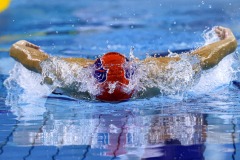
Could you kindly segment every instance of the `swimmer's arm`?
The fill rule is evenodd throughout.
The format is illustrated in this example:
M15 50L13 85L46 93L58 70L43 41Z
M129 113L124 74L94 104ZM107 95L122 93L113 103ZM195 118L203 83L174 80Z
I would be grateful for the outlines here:
M63 60L69 63L73 63L78 64L78 65L83 67L87 67L94 64L95 60L88 59L84 58L62 58Z
M16 61L20 62L23 66L32 71L36 72L41 73L41 68L40 63L50 57L47 54L40 50L40 47L33 44L24 40L17 41L19 42L14 43L10 49L10 56L14 58Z
M154 57L149 57L145 59L142 61L140 61L144 64L150 64L154 63L163 69L168 66L170 62L179 61L180 59L181 58L177 56L175 57L156 57L158 58Z
M149 78L154 79L156 77L158 77L160 72L164 72L168 67L171 62L175 62L180 60L180 57L149 57L147 58L142 61L137 60L137 61L139 64L144 66L144 68L147 68L146 76Z
M10 56L12 57L19 62L28 69L35 72L40 73L41 73L42 69L40 65L41 62L49 58L49 55L41 50L40 47L33 44L29 42L24 40L21 40L13 44L10 50ZM94 60L87 59L83 58L61 58L65 61L69 63L74 63L79 65L83 67L86 67L94 63Z
M191 54L196 55L198 55L200 58L201 67L205 70L213 67L219 63L224 57L231 53L235 51L237 47L237 42L235 37L230 29L222 27L216 27L215 31L220 39L221 40L198 49L192 52Z
M189 54L192 55L198 55L200 58L201 68L205 70L213 67L219 63L224 57L231 53L235 51L237 47L237 42L235 37L230 29L222 27L216 27L215 31L221 40L198 49ZM143 60L144 65L145 64L155 63L159 66L163 67L163 69L171 62L180 60L180 57L160 57L156 58L154 57L150 57Z

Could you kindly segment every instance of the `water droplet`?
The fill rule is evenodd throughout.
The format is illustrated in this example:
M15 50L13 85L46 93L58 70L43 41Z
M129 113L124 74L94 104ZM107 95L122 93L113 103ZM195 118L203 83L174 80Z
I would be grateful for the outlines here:
M58 34L58 31L56 31L56 34Z
M130 60L133 60L134 58L134 46L131 46L129 56L130 54Z
M210 10L212 7L212 5L209 5Z
M205 3L204 1L201 2L203 6Z

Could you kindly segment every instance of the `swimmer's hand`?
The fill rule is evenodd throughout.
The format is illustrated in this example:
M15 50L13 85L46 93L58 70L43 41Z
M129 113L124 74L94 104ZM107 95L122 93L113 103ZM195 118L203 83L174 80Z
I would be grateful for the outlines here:
M232 38L230 37L235 38L232 32L229 28L226 28L221 26L217 26L215 29L215 33L216 33L220 40L225 40L223 39Z
M10 49L10 56L14 58L15 60L19 62L28 69L36 72L41 73L41 70L40 63L50 57L40 49L40 47L29 42L24 40L17 41L19 42L14 43Z
M40 47L36 45L25 40L21 40L15 43L14 43L10 49L10 56L14 58L15 60L19 62L25 67L30 70L41 74L42 70L40 63L45 60L49 58L49 55L40 49ZM78 65L81 67L88 67L94 64L95 60L88 59L82 58L60 58L63 60L69 63L73 63Z
M220 40L211 44L204 46L192 52L191 54L196 55L198 55L199 59L200 59L201 67L204 70L209 69L215 66L226 56L231 53L235 51L237 47L237 41L234 35L230 29L220 26L214 28L216 33Z
M25 40L21 40L16 43L17 44L31 48L39 50L40 48L40 47L36 45Z

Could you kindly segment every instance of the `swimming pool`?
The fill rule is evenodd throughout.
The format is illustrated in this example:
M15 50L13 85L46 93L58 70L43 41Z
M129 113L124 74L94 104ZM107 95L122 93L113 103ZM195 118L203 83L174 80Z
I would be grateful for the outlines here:
M142 59L148 54L162 53L167 51L188 50L202 45L205 41L202 37L203 31L217 25L223 25L231 28L239 41L240 3L236 0L223 1L225 0L197 1L193 2L183 1L164 0L160 1L150 0L130 1L126 0L116 1L97 1L79 2L75 1L67 2L63 0L50 0L46 3L35 0L30 1L24 0L12 0L11 7L0 15L0 136L0 159L32 159L36 160L49 159L87 159L91 160L100 159L164 159L168 160L177 159L236 160L240 158L240 128L239 73L238 52L227 57L216 67L202 74L200 81L196 86L180 95L150 97L146 99L136 99L119 103L104 103L96 101L76 99L63 95L51 94L48 89L40 85L41 79L38 75L28 71L18 64L14 67L15 63L8 55L8 48L15 42L21 39L25 39L39 45L47 52L58 56L95 58L108 51L118 51L128 55L132 46L134 46L134 55ZM4 84L9 77L12 78L11 88L7 88Z

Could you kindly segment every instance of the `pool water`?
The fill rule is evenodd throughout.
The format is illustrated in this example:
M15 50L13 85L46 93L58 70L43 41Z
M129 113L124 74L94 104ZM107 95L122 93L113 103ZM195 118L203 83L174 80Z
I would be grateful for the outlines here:
M109 51L117 51L129 56L130 50L134 46L134 56L143 59L148 55L165 54L169 51L188 50L201 46L210 40L203 38L204 30L209 31L213 26L222 25L232 29L238 41L240 37L240 18L239 14L240 4L238 0L222 0L200 1L147 0L131 1L127 0L115 1L108 0L100 1L95 0L83 2L76 1L52 0L45 2L34 0L12 0L10 7L0 14L0 160L17 160L21 159L46 160L63 160L127 159L131 160L140 159L183 160L240 160L240 79L239 74L240 58L237 47L236 52L223 59L220 64L212 69L203 72L199 81L195 86L183 93L165 96L160 95L151 97L134 99L119 103L105 103L93 100L77 99L61 94L53 93L41 83L41 76L27 70L8 56L8 51L12 44L21 39L25 39L39 45L45 51L54 56L95 58Z

